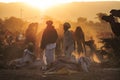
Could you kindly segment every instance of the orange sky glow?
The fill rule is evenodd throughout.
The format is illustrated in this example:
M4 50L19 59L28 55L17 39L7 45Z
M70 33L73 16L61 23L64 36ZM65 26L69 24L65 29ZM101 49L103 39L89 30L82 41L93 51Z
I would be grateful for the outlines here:
M4 3L15 2L23 2L28 4L34 7L38 8L42 10L45 10L49 8L63 3L76 2L89 2L102 1L120 1L120 0L0 0L0 2L6 2Z

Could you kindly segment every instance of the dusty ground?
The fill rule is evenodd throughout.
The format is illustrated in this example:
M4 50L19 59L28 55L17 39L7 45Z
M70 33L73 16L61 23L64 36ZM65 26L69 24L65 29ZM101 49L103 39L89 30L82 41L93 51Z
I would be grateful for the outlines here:
M79 73L67 74L58 74L46 75L42 74L40 70L19 70L21 69L17 70L11 70L1 69L0 72L0 80L120 80L120 69L118 68L97 68L95 69L94 69L87 73L82 71L78 72Z
M33 70L27 69L19 69L15 70L9 69L0 69L0 80L120 80L120 68L100 68L100 66L93 66L95 67L91 69L90 72L86 73L88 72L85 72L81 71L77 73L67 74L58 74L46 75L42 73L39 69L31 69ZM18 48L18 50L13 48L14 50L12 51L17 50L15 53L18 52L20 52ZM9 54L9 49L6 53L8 52ZM11 56L7 56L10 57L11 60ZM10 50L11 52L11 47ZM7 53L6 55L8 55Z

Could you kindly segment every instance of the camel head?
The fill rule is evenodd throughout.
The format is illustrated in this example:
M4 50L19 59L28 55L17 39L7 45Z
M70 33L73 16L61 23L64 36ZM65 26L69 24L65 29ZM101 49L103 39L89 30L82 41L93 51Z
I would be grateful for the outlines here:
M112 15L116 17L120 17L120 10L113 9L110 11L111 15Z
M102 20L106 20L104 21L109 22L115 21L114 17L111 15L107 16L102 16Z

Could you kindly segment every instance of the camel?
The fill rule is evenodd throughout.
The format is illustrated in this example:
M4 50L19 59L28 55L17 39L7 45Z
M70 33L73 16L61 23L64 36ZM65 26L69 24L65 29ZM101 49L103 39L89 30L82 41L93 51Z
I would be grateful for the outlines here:
M107 16L104 16L101 18L107 22L109 22L113 33L114 33L116 37L112 39L112 41L108 44L111 45L112 49L113 48L116 58L119 59L119 57L118 57L120 54L119 55L120 50L119 46L120 48L119 43L120 45L120 23L115 20L117 16L118 17L120 18L120 10L116 10L114 9L110 11L111 15Z

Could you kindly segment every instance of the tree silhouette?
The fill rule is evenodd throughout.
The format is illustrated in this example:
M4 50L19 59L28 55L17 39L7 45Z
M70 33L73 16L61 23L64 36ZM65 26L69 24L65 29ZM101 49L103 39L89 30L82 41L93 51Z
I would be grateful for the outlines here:
M11 17L7 19L5 19L4 24L5 28L12 32L16 32L17 31L21 32L21 30L24 24L24 23L25 22L20 19L15 17Z

